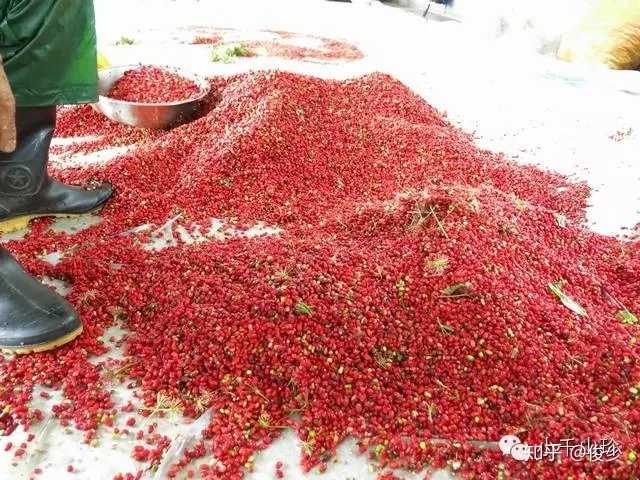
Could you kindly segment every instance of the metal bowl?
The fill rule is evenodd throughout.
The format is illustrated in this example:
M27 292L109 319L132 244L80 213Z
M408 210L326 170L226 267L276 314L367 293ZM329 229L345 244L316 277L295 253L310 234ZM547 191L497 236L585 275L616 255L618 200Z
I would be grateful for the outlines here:
M111 98L107 96L114 83L128 71L139 67L141 65L125 65L99 70L99 101L92 106L113 121L141 128L160 129L172 127L189 121L197 114L204 98L210 91L210 84L204 79L192 73L173 67L160 67L193 81L199 86L200 92L197 96L181 101L166 103L145 103L124 101Z

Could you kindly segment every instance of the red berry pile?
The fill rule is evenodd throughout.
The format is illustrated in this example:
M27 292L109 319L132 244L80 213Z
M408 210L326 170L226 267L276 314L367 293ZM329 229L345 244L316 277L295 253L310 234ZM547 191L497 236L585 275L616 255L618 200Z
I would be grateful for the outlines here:
M57 416L88 432L89 440L120 418L119 425L127 424L132 406L114 407L104 380L113 369L150 412L160 403L178 406L191 417L212 406L215 414L202 440L171 469L174 476L194 458L213 455L217 459L198 468L201 479L241 479L251 468L254 454L276 440L284 428L294 428L301 441L303 468L325 470L340 441L355 436L361 449L387 469L451 466L464 478L633 478L640 470L634 453L640 449L640 403L639 328L633 312L640 312L640 250L638 242L604 237L582 227L588 187L482 150L420 98L391 77L379 73L341 83L286 73L262 72L214 80L215 88L203 117L170 131L105 165L54 171L58 179L81 184L98 178L112 181L117 193L102 212L103 222L73 236L46 231L47 222L37 222L29 237L8 245L34 274L65 278L74 287L69 297L81 315L86 332L74 342L54 352L11 359L0 364L0 412L6 405L5 423L32 424L42 415L27 408L35 383L62 389L66 400L54 410ZM470 440L496 441L510 433L531 444L572 438L612 438L622 446L621 458L611 462L519 462L473 445ZM208 228L212 217L223 219L241 232L261 222L282 229L279 235L231 238L191 244L178 237L176 245L157 252L140 248L148 233L120 234L148 222L159 226L174 216L187 234ZM87 359L108 349L99 336L116 322L131 332L124 341L125 358L117 365L94 365ZM167 442L150 430L152 448L139 444L131 454L141 461L156 462ZM62 261L54 267L37 259L39 252L65 251Z
M313 59L317 60L344 61L352 61L362 59L364 54L355 46L341 41L318 37L317 39L323 44L319 47L306 47L274 41L262 40L264 41L249 41L244 43L250 50L259 54L262 52L269 56L297 60Z
M79 107L63 107L58 109L57 122L55 134L59 138L82 137L89 137L77 142L67 143L63 145L55 145L51 147L51 153L59 155L94 152L108 148L131 145L158 138L163 132L159 130L139 129L111 121L104 115L94 110L91 106L86 105Z
M198 45L198 44L203 45L217 45L223 42L223 36L216 34L208 36L197 35L199 36L194 37L191 43Z
M362 59L364 56L361 50L356 46L344 41L318 36L296 34L292 32L266 30L262 33L269 33L275 36L275 40L242 40L241 44L255 55L264 55L295 60L354 61ZM199 45L205 44L212 45L219 45L224 43L224 36L226 32L222 30L218 33L211 33L205 34L201 30L199 34L193 37L190 44ZM319 47L300 46L295 44L295 39L312 40L319 42Z
M164 68L152 66L143 66L126 71L114 84L107 95L111 98L130 102L149 103L167 103L181 101L197 96L200 92L200 88L192 81Z

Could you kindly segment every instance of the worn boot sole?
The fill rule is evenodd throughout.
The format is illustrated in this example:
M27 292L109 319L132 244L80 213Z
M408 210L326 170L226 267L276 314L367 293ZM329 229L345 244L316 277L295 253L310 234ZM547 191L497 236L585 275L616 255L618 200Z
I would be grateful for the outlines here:
M47 214L27 215L13 218L0 223L0 235L4 235L27 228L30 222L35 219L48 217L59 218L74 218L94 213L101 210L102 206L88 212L80 214Z
M82 325L75 330L64 336L48 342L32 345L27 345L12 347L4 347L0 348L2 352L6 353L22 355L47 351L55 349L72 341L82 333L83 329Z

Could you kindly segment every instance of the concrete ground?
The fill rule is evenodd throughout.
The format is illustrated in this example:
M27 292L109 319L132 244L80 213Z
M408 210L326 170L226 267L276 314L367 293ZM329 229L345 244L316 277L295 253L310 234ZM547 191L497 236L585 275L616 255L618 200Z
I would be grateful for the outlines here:
M512 35L497 37L469 22L437 22L377 3L350 4L307 0L262 2L241 0L212 2L192 0L96 0L100 48L114 64L153 63L181 66L203 74L227 74L254 69L276 68L333 78L346 78L376 70L394 74L466 131L474 132L478 145L501 152L521 163L535 164L588 182L593 189L589 214L589 227L612 236L627 233L640 221L640 164L637 153L640 146L640 72L612 72L563 64L548 56L539 55L540 37L537 32L512 30ZM346 39L358 45L366 54L365 59L352 63L324 64L259 57L222 65L208 62L209 47L182 43L190 36L189 27L201 26L234 28L237 38L257 38L265 28ZM11 455L0 455L0 479L24 479L36 465L43 469L40 480L76 479L110 480L116 472L134 472L145 467L129 457L135 442L131 437L101 438L97 446L82 445L80 433L66 430L53 423L37 447L41 452L30 456L28 461L13 467ZM252 480L272 479L275 461L284 461L288 478L315 478L329 480L376 479L376 466L355 453L354 442L345 442L325 474L314 472L304 475L297 466L300 447L292 432L285 432L282 439L256 457L256 470L246 477ZM159 431L173 437L184 427L180 417L161 420ZM32 406L45 409L60 400L56 391L48 401L36 395ZM128 401L131 392L115 384L112 391L118 404ZM75 157L63 161L81 163L96 161L96 157ZM124 34L136 41L133 45L115 45ZM82 228L82 223L56 223L56 228ZM9 439L15 444L23 442L24 432L15 432ZM119 152L103 152L97 161L106 161ZM399 472L401 479L425 478L421 475ZM113 328L104 338L123 335L123 331ZM452 477L441 471L430 478L437 480ZM66 466L72 462L77 473L66 474ZM115 345L109 356L120 355ZM97 219L89 217L82 221L88 224ZM149 471L142 478L154 478Z

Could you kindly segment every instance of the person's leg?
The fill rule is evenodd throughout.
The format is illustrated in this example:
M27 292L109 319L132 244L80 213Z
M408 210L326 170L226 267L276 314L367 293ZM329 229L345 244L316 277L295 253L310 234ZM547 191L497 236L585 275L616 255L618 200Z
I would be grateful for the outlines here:
M61 297L25 272L7 250L0 247L0 350L23 354L53 349L72 340L82 332L82 325L72 307Z
M6 233L26 227L30 219L46 216L71 216L90 212L102 206L112 194L111 185L102 185L94 189L86 189L65 185L49 177L47 170L49 148L55 126L56 107L17 107L16 112L17 147L14 153L0 153L0 233Z
M93 189L86 189L64 185L48 176L47 169L49 148L55 125L56 107L18 107L16 111L17 147L13 153L0 153L0 234L26 227L30 219L46 216L70 216L90 212L102 206L112 194L111 185L103 185ZM0 350L23 354L53 349L72 340L82 332L82 324L73 309L64 299L29 275L24 271L6 249L0 247Z

